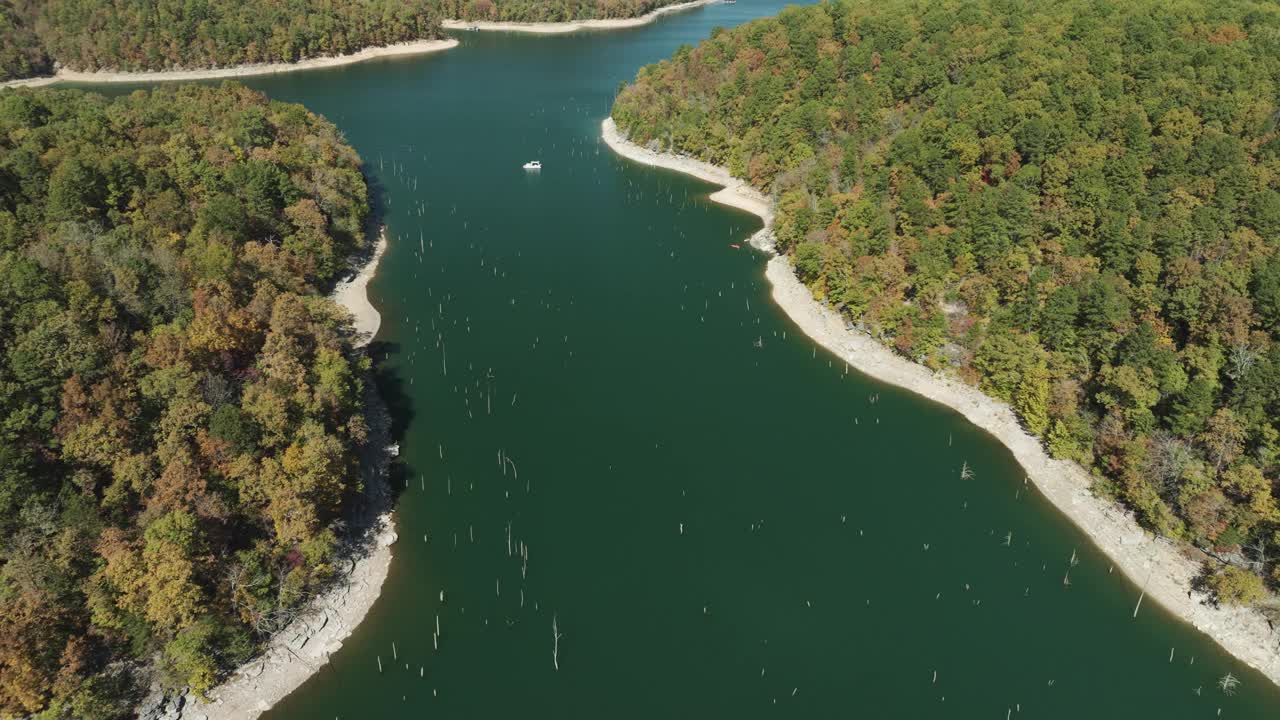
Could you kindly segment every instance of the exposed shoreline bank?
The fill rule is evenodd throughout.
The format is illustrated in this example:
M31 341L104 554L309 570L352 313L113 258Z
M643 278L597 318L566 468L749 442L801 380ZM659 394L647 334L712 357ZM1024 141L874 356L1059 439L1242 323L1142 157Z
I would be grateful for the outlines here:
M1010 449L1029 479L1050 502L1086 533L1104 554L1152 600L1210 637L1232 655L1280 685L1280 650L1275 647L1276 639L1262 614L1252 609L1213 606L1204 594L1192 590L1192 582L1200 569L1178 544L1143 531L1131 514L1114 503L1091 494L1089 474L1077 464L1050 458L1039 441L1022 429L1010 407L953 378L939 374L899 356L866 334L851 330L836 312L815 300L807 287L798 279L787 256L774 254L764 272L772 286L772 298L810 338L871 378L904 388L955 410ZM759 215L765 227L750 238L753 246L772 254L773 209L767 198L725 169L689 157L649 150L625 139L609 117L602 124L602 138L614 152L630 160L681 172L726 187L710 196L713 200Z
M89 72L61 69L53 76L12 80L0 83L0 87L39 87L65 82L104 83L133 83L230 79L343 66L378 58L424 54L446 50L458 46L459 40L452 38L412 41L383 46L368 47L355 53L338 56L325 56L307 59L292 63L263 63L204 69L136 72L114 71L97 71Z
M636 27L648 24L664 15L716 3L722 0L694 0L658 8L641 16L630 18L594 19L558 22L516 22L494 21L471 21L447 19L442 21L442 28L450 30L471 30L526 33L539 34L555 34L568 33L583 30L606 30Z
M386 228L382 227L371 253L352 279L338 283L330 294L332 299L352 314L357 335L356 347L364 347L378 331L381 321L380 313L367 297L367 286L375 275L381 259L387 247Z
M326 666L332 656L371 610L389 573L392 557L391 545L397 540L392 513L392 497L386 474L392 457L389 414L369 372L364 376L369 439L361 453L360 464L366 492L354 510L351 524L356 530L343 563L349 563L344 577L314 599L292 623L273 635L263 653L233 672L226 681L210 691L208 703L189 696L152 716L164 720L251 720L260 716ZM374 276L387 245L384 227L373 249L353 280L337 285L330 297L353 315L358 347L366 346L380 327L380 315L366 295L367 284Z

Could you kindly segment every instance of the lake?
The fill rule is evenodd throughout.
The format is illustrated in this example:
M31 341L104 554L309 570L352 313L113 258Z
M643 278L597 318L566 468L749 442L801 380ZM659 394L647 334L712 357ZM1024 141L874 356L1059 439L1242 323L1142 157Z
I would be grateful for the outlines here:
M708 202L709 185L617 159L597 138L620 82L713 30L777 12L781 3L743 0L673 15L641 29L550 37L460 32L462 46L440 54L251 80L247 84L325 115L341 127L380 186L391 244L370 292L384 319L373 349L402 447L394 566L377 606L327 667L266 716L274 720L313 718L1155 718L1274 718L1280 692L1149 601L1132 617L1140 591L1031 488L1006 449L951 411L848 371L797 331L770 300L761 255L735 247L759 226L755 218ZM1230 697L1216 683L1229 671L1243 682ZM531 158L543 161L540 174L520 169Z

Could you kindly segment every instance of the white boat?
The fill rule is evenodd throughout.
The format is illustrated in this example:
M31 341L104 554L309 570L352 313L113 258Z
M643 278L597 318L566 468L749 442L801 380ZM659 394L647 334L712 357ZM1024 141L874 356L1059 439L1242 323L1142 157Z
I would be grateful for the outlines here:
M523 169L528 170L540 170L542 166L541 162L537 160L533 160L528 162L523 165Z

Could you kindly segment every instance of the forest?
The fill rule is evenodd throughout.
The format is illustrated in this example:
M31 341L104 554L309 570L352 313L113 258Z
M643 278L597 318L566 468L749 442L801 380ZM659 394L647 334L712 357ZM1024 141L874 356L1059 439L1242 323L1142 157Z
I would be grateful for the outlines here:
M47 53L37 37L32 26L33 15L24 7L21 12L13 6L12 0L0 0L0 81L51 74L54 70Z
M111 70L132 71L206 67L252 63L289 62L320 55L348 54L366 47L434 37L439 34L438 16L429 3L398 0L268 0L246 3L229 0L117 0L113 2L87 2L83 0L0 0L0 80L50 73L53 61L77 71Z
M559 21L636 16L679 0L379 0L259 0L253 3L236 0L0 0L0 81L52 74L56 64L78 71L153 71L264 63L287 63L318 56L350 54L367 47L440 37L440 19L524 21Z
M113 99L71 90L11 90L0 94L0 717L103 719L126 716L147 684L203 691L244 660L333 574L344 510L360 491L356 452L367 438L362 386L368 359L354 351L350 316L321 293L365 240L369 200L360 160L333 125L297 105L278 103L236 84L158 89Z
M776 241L816 297L842 312L847 321L911 359L960 378L1009 403L1051 454L1091 468L1097 492L1123 502L1151 530L1199 547L1207 560L1204 582L1218 602L1277 607L1271 592L1280 585L1280 508L1280 106L1280 5L1256 0L970 0L834 0L727 30L642 71L618 96L612 116L633 141L723 165L776 199Z

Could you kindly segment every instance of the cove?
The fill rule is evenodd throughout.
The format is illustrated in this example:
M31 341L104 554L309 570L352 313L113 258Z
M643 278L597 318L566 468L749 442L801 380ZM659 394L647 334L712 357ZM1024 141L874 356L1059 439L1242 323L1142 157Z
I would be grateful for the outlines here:
M1118 575L1085 537L1037 495L1003 447L947 409L849 372L801 335L771 302L760 255L733 247L757 228L756 219L708 202L709 185L616 158L597 138L619 82L721 26L775 13L782 3L743 0L665 18L644 29L554 37L461 33L461 47L436 55L247 81L278 99L302 102L342 127L381 189L391 243L371 290L384 322L372 349L402 449L394 568L375 609L327 667L266 716L275 720L310 718L498 717L1272 718L1280 691L1149 602L1132 618L1140 589ZM1242 682L1230 697L1215 684L1228 671ZM545 164L541 174L526 174L519 165L535 157ZM561 637L554 662L553 617Z

